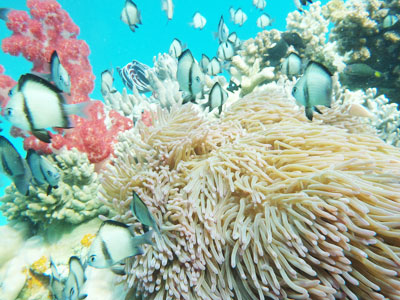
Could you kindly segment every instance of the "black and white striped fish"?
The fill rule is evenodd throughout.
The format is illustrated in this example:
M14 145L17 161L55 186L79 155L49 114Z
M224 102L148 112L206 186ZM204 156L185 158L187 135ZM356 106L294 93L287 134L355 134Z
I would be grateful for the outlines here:
M141 15L135 3L131 0L126 0L125 3L124 7L122 10L120 18L121 18L122 22L123 22L128 25L132 32L134 32L138 28L138 24L142 24L141 19Z
M0 136L0 171L2 172L13 181L18 191L22 194L27 195L29 190L29 186L32 178L31 170L25 161L20 155L12 144L4 136Z
M305 107L305 112L306 116L309 120L313 120L313 110L321 114L316 105L322 105L330 108L332 100L332 74L326 67L319 63L314 61L310 61L307 66L303 75L296 83L292 90L292 94L296 100L297 103Z
M58 55L56 51L55 50L52 54L50 63L51 69L51 79L57 87L61 90L66 93L70 93L71 87L71 82L69 74L61 63Z
M82 293L82 288L86 280L85 271L83 266L79 258L75 256L71 256L69 262L69 274L65 283L63 291L63 300L81 300L86 298L87 294Z
M211 111L215 109L215 108L219 108L218 109L219 114L221 114L223 105L226 101L228 95L227 93L221 86L218 82L216 82L211 89L209 95L208 101L205 105L205 107L209 107L209 111Z
M133 90L134 85L140 93L144 93L148 92L152 90L149 80L146 77L146 70L150 69L150 67L136 60L134 60L121 68L117 67L117 70L124 84L128 89Z
M4 117L13 125L19 128L27 131L31 131L34 136L44 142L49 143L51 138L46 129L51 127L66 128L71 128L73 125L68 115L77 115L82 117L86 117L86 110L93 103L89 101L76 104L67 104L61 90L50 82L40 77L33 74L23 74L20 78L16 86L10 92L10 99L4 109Z
M188 97L192 99L202 92L204 81L204 75L199 65L192 55L191 51L187 48L178 59L177 78L179 84L180 90L186 93Z
M36 184L41 185L48 184L47 191L47 195L49 195L52 188L57 188L60 178L60 173L58 169L49 161L43 156L38 154L34 149L28 149L26 159L32 173L33 179Z
M215 38L218 37L219 43L222 43L227 41L229 34L229 30L227 26L224 21L223 15L221 15L220 20L218 26L218 30L214 35Z
M207 71L208 65L210 64L210 60L207 55L203 54L202 53L202 57L200 61L200 66L203 72L206 73Z
M97 234L95 239L94 239L88 252L87 264L95 268L110 268L121 263L124 258L143 254L144 250L141 246L144 244L152 245L152 237L153 231L151 230L142 235L137 236L126 224L117 221L107 220L102 223Z

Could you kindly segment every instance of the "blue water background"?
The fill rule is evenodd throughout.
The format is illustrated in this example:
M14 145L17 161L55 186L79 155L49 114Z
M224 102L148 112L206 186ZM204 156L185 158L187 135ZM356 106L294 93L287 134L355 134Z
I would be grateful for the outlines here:
M153 67L153 57L161 53L167 52L173 39L178 38L190 48L196 59L200 60L202 52L211 58L217 54L218 41L212 37L216 31L221 14L231 32L236 31L239 38L243 40L254 37L261 29L256 26L256 20L263 13L254 7L251 0L228 1L222 0L174 0L174 15L172 20L168 21L166 14L161 8L160 0L139 0L135 1L142 16L142 24L134 33L119 19L125 1L121 0L96 1L90 0L58 0L63 8L69 13L73 20L80 28L80 34L78 38L86 41L90 48L91 53L89 58L96 78L94 90L90 96L95 99L102 99L100 91L100 73L106 69L124 65L134 59L138 60ZM266 29L275 28L279 30L286 30L286 18L288 13L296 9L292 0L267 0L267 5L263 12L268 13L274 20L272 26ZM5 73L17 80L23 74L31 71L32 63L27 61L22 56L16 57L0 52L0 62L6 69ZM249 17L242 27L234 24L230 19L229 9L232 5L235 9L240 7ZM22 138L11 138L8 133L10 127L4 119L1 125L4 134L17 148L21 155L25 157L25 152L22 147ZM203 30L195 29L189 25L195 12L199 11L207 19L207 23ZM0 6L29 11L24 0L2 0ZM4 22L0 22L0 40L11 35ZM4 195L4 189L11 181L2 174L0 180L0 195ZM123 85L115 69L114 71L114 86L122 92ZM0 216L0 225L7 223L5 218Z

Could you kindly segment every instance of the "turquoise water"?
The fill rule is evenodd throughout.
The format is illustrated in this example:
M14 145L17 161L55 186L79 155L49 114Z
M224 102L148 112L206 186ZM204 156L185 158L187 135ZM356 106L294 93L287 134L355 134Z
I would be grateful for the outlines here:
M102 71L111 67L123 66L134 59L153 67L153 57L161 53L167 52L173 39L178 38L190 48L196 59L200 60L202 52L211 58L216 55L218 42L212 35L216 31L221 14L231 32L236 31L241 41L255 36L261 29L256 26L256 20L262 13L252 5L252 0L232 1L213 0L197 1L174 0L175 7L173 20L168 21L165 12L161 10L160 0L149 0L135 1L142 15L142 25L133 33L120 19L120 13L126 1L80 1L62 0L58 1L80 28L80 34L78 38L86 41L90 48L91 52L89 59L96 77L95 88L90 97L96 99L102 99L100 91L100 75ZM279 1L268 1L264 12L268 13L274 20L273 25L267 29L274 28L285 31L287 14L296 9L293 1L287 0L284 5ZM18 80L19 76L30 71L32 64L21 57L16 57L0 52L0 61L6 70L6 74ZM234 24L230 19L229 9L232 5L235 9L240 7L249 17L242 27ZM193 14L198 11L207 19L207 23L203 30L194 29L190 24ZM28 11L24 0L8 0L1 3L2 7L8 7ZM0 22L0 40L11 35L4 22ZM24 157L25 153L22 148L22 139L11 138L12 142ZM115 80L114 85L118 90L122 90L123 85L116 71L114 75ZM9 126L6 121L2 125L4 135L8 138ZM2 189L10 183L9 179L2 175L1 184ZM5 219L0 216L0 224L5 224ZM322 1L323 5L328 1Z

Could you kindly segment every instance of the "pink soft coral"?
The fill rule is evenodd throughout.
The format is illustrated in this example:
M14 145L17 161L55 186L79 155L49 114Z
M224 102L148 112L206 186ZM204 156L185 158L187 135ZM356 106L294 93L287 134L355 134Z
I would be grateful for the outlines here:
M31 18L26 12L14 10L8 14L7 26L13 33L11 37L5 38L2 42L3 51L15 56L22 54L25 58L33 63L33 71L41 73L50 73L49 63L52 53L56 50L62 64L70 76L71 80L71 96L67 97L69 103L77 103L90 100L89 95L92 91L94 86L94 76L88 58L90 50L85 41L76 39L80 29L55 0L28 0L27 5L30 9ZM74 147L83 152L87 153L90 161L96 163L105 160L112 152L112 145L119 131L127 130L133 126L133 121L113 111L106 114L104 110L104 105L96 100L89 110L89 119L73 117L75 128L66 130L58 130L58 134L51 134L53 143L49 144L40 141L32 136L26 137L24 141L25 149L31 148L44 153L50 153L65 146L70 149ZM0 101L6 102L7 95L1 94L3 87L6 93L16 82L4 75L0 75ZM24 137L24 133L15 129L11 132L17 136ZM108 128L105 122L107 117L111 123Z

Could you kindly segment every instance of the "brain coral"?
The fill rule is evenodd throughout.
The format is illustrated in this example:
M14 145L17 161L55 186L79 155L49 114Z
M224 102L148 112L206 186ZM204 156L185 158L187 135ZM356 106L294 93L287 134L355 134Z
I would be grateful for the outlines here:
M101 203L97 202L97 196L99 184L97 175L94 171L94 165L89 162L86 154L80 152L75 149L71 150L63 149L58 155L46 157L50 160L59 168L61 175L58 189L53 189L49 195L46 194L47 185L39 186L31 186L29 192L29 196L24 196L17 192L14 185L11 185L5 189L5 194L0 200L3 204L0 207L3 214L9 221L13 220L17 220L21 221L28 220L42 227L46 227L53 222L58 221L73 224L79 224L86 220L94 218L99 214L108 214L108 208L101 207Z
M108 165L102 178L101 198L115 213L114 219L135 225L139 233L141 226L128 210L133 190L137 191L161 226L162 237L155 236L156 245L145 247L145 254L128 262L126 280L138 296L148 299L265 299L400 299L400 281L398 274L400 263L400 227L400 153L398 149L385 143L374 135L361 132L351 133L344 129L318 121L311 123L306 120L303 112L276 89L268 88L250 94L231 105L219 120L208 120L190 104L172 107L170 112L160 109L153 127L138 126L138 131L132 130L121 135L113 163Z

